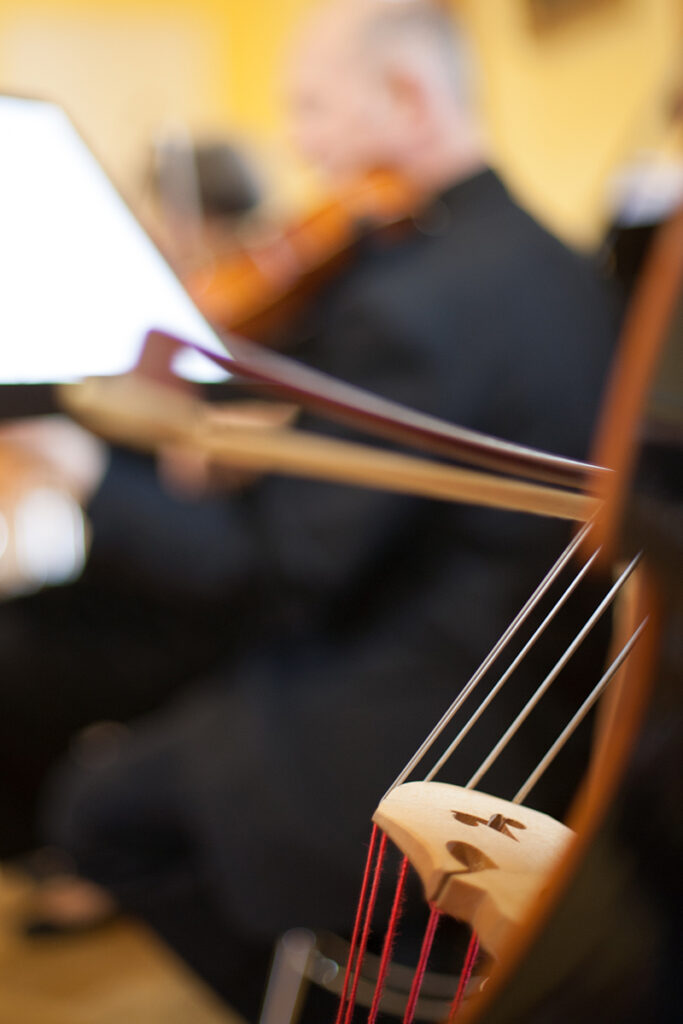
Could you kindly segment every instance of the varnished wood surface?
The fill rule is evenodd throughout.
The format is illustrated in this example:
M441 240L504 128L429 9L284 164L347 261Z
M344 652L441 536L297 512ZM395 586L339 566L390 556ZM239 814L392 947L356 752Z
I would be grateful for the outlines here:
M16 875L3 871L0 875L0 1024L242 1024L241 1018L231 1012L148 931L138 923L124 920L81 936L29 939L21 936L18 926L27 906L29 891L27 883Z

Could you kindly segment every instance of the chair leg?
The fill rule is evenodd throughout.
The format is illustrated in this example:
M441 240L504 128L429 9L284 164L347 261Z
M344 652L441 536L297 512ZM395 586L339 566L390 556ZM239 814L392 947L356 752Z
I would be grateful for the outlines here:
M307 971L311 957L316 948L316 937L313 932L305 929L292 929L285 933L277 942L260 1017L259 1024L294 1024L298 1021L309 981Z

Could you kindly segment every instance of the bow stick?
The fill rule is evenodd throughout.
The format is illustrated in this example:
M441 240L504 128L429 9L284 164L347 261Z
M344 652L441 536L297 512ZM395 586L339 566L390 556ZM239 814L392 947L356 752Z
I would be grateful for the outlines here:
M210 406L187 394L145 379L140 373L116 378L93 378L76 385L62 385L59 392L63 407L75 418L109 439L153 449L169 444L188 445L217 464L264 473L281 473L387 490L441 500L458 501L580 521L588 520L597 509L598 499L572 491L495 476L413 456L290 429L241 427L217 423Z

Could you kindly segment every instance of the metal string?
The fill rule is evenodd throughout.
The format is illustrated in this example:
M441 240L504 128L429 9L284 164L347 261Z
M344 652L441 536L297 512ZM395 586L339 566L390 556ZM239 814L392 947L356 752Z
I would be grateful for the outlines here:
M444 714L393 782L382 799L386 798L395 788L406 780L422 760L457 712L474 690L485 674L561 572L590 531L595 520L591 520L584 525L557 560L522 608L509 625L481 664Z
M521 804L569 739L626 659L647 624L647 616L641 623L627 642L573 717L513 798L511 802Z
M563 668L614 599L617 593L634 570L640 559L639 555L634 558L611 588L605 597L536 691L467 783L465 788L474 788L494 763Z
M507 669L461 730L430 771L425 777L423 781L431 782L446 763L463 740L533 646L588 572L599 553L600 547L585 564Z

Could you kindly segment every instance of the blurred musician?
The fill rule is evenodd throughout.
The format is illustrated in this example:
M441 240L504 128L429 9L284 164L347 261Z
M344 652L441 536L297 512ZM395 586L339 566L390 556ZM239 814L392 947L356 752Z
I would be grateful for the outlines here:
M69 852L81 874L103 885L126 908L144 915L212 984L253 1017L272 940L295 924L349 929L369 816L379 795L529 594L569 533L563 524L309 482L269 478L226 500L220 558L227 631L238 609L251 608L249 637L240 659L109 745L102 757L82 750L53 780L47 804L47 835ZM457 422L571 456L584 456L617 327L619 305L607 294L590 260L570 251L518 208L487 164L483 138L472 109L472 77L468 50L439 7L413 0L352 0L319 9L294 50L289 78L295 137L307 156L337 179L379 167L404 175L433 197L415 217L414 231L394 242L368 239L298 325L298 358L346 380ZM532 725L501 766L500 793L522 778L547 746L545 728L565 715L561 687L544 722ZM569 751L537 798L539 805L557 812L573 787L581 751ZM468 770L530 681L521 679L514 694L501 698L485 737L463 755L460 772ZM136 510L120 508L120 548L142 546ZM335 435L343 432L303 416L302 423ZM579 669L568 683L575 707Z

